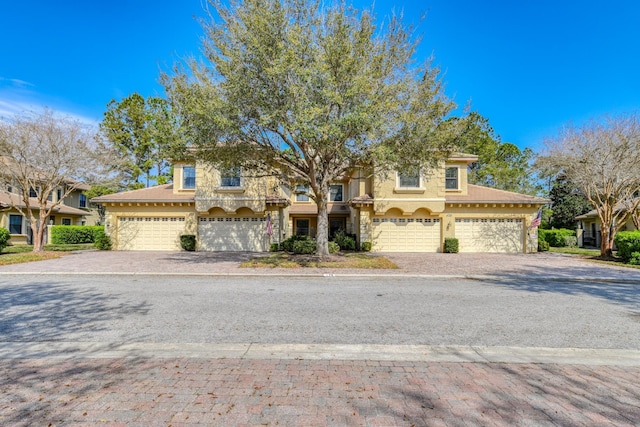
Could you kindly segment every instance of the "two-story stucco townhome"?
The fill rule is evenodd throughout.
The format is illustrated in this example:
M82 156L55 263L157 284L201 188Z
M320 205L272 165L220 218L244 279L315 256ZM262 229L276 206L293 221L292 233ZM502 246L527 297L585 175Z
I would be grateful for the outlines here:
M330 235L340 229L356 235L359 242L371 241L374 251L399 252L441 252L445 237L458 237L461 252L529 252L537 250L537 235L528 228L540 206L547 203L547 199L467 184L467 167L477 156L460 154L452 156L440 169L421 174L408 175L398 172L379 177L359 169L331 184L329 199ZM267 251L270 243L278 242L294 234L316 235L317 207L307 194L308 189L302 186L291 189L280 186L275 179L252 177L238 169L221 172L199 161L195 164L178 163L174 165L174 183L98 197L91 201L105 205L107 213L105 226L116 250L180 250L179 237L182 233L197 235L197 251Z
M9 244L13 245L20 244L32 244L32 231L28 220L14 205L24 209L25 204L16 186L9 186L8 191L0 193L0 226L9 230L10 234ZM70 192L52 212L48 219L48 225L84 225L89 223L88 218L94 223L95 214L89 210L87 198L83 192L89 190L91 186L73 181L74 190ZM36 191L32 188L30 194L31 198L30 205L35 216L38 217L38 204ZM63 188L58 188L50 194L49 202L54 203L61 199L65 192Z

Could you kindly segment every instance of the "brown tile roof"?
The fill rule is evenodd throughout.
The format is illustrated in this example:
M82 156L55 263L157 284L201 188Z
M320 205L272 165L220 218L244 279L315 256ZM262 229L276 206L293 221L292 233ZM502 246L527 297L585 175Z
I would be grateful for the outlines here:
M195 202L195 193L175 194L173 192L173 184L166 184L142 189L128 191L100 196L90 200L95 203L116 202Z
M19 208L24 208L25 205L20 195L14 194L0 193L0 207L11 207L13 201ZM52 213L61 214L83 216L90 214L88 212L80 209L61 204L53 208ZM30 205L33 210L39 210L37 198L30 198ZM49 205L47 202L47 207Z
M462 203L516 203L537 204L541 205L549 203L549 200L544 198L506 191L470 184L468 184L468 195L447 194L445 198L447 203L455 202Z
M373 199L369 194L365 194L365 195L355 197L350 200L350 204L355 205L369 205L373 204L374 200Z

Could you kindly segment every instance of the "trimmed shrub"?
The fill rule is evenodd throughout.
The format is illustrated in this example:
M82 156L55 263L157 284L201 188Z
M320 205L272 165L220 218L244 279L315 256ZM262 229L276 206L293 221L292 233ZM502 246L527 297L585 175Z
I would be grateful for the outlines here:
M295 242L300 241L311 241L310 237L306 235L294 235L281 242L280 246L282 250L286 251L287 252L294 252L294 251L293 247Z
M459 251L459 242L457 238L445 238L444 243L444 253L458 253Z
M191 234L187 234L189 235L181 235L180 237L180 241L182 249L186 251L195 251L196 243L196 236Z
M341 250L350 250L352 251L356 249L356 240L352 237L347 234L342 230L335 233L333 241L338 244Z
M104 231L102 226L72 226L59 225L51 227L51 244L71 244L94 243L96 238L96 234Z
M549 243L545 240L541 240L539 237L538 244L538 252L542 252L549 251L550 247Z
M361 243L361 250L364 251L368 252L371 251L372 247L372 243L368 241L366 241Z
M110 237L104 233L104 229L101 229L99 233L98 231L95 238L94 245L97 249L102 250L111 250L112 248L112 243Z
M340 246L335 242L332 241L328 243L328 249L330 254L332 254L336 253L340 251Z
M300 240L294 241L293 246L293 254L313 254L316 249L316 242L310 239L305 240Z
M565 247L566 245L565 237L576 237L576 231L567 229L555 229L547 230L539 229L538 234L538 241L543 240L547 242L551 247ZM576 244L577 246L577 239Z
M10 238L10 233L7 229L0 227L0 253L6 247Z
M577 247L578 245L578 241L577 236L564 236L564 246L567 247Z
M279 243L271 243L270 246L269 251L272 252L277 252L282 250Z
M617 248L617 255L622 258L624 262L628 262L631 260L633 252L640 252L640 231L636 230L637 231L621 231L616 234L614 240L615 244Z
M640 265L640 252L633 252L629 261L629 264L634 265Z

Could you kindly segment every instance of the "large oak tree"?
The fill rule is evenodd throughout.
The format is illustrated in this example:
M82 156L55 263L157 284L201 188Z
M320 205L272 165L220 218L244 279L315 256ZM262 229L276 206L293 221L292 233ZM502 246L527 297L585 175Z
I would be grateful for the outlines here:
M210 2L211 12L203 23L205 60L189 62L162 76L168 95L200 157L220 167L241 166L244 174L271 174L279 176L286 185L305 184L318 207L317 254L328 255L328 203L330 182L343 178L353 167L374 164L377 172L408 168L425 170L443 160L453 147L456 125L443 121L455 106L444 94L438 71L429 61L417 62L414 57L417 40L411 28L406 28L398 17L393 16L378 25L372 12L356 10L341 1L323 2L312 0L232 0Z
M601 224L601 256L611 256L614 236L621 229L637 210L640 203L640 129L640 117L637 113L615 116L611 116L589 122L581 126L566 126L557 136L546 141L546 152L538 159L541 167L564 174L584 195L595 209Z

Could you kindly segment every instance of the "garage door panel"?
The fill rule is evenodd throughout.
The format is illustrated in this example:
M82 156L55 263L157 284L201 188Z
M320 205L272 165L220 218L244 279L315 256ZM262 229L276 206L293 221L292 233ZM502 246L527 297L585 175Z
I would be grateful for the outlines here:
M522 219L469 218L458 218L456 221L456 236L459 241L459 248L460 252L486 252L509 253L518 253L523 252L523 239L524 235L523 226Z
M180 250L180 244L179 237L184 231L185 217L120 217L118 220L118 226L116 234L116 245L119 250Z
M264 217L212 218L208 218L204 217L199 219L199 243L198 249L204 251L240 251L261 252L266 250L268 243L268 237L266 234L266 223Z
M374 250L384 252L439 252L441 239L440 222L439 218L373 218L372 227L374 246Z

